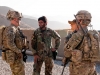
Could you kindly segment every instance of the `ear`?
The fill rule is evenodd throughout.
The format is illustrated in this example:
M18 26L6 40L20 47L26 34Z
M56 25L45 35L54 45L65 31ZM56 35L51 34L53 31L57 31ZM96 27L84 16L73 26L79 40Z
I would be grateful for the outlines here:
M47 21L45 24L47 25Z

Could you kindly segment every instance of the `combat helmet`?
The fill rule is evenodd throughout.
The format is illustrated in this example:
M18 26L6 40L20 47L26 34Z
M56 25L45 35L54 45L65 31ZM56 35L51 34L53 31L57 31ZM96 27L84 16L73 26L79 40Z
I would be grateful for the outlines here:
M19 18L19 21L22 17L22 13L20 13L17 11L13 11L9 10L6 16L8 20L12 20L14 18Z
M90 23L91 21L91 17L92 19L91 13L87 12L89 11L83 10L81 10L77 12L76 17L76 18L80 20L80 19L83 20L83 24L87 24L86 25Z

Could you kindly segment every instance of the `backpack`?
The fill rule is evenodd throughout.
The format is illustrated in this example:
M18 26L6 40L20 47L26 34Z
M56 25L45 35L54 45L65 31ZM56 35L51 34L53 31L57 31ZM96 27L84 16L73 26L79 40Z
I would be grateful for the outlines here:
M89 30L88 33L88 35L90 38L91 47L91 51L89 55L90 55L91 61L91 62L95 62L100 61L100 45L99 47L100 37L99 32L98 32L95 30Z
M83 60L84 61L98 62L100 62L100 53L99 42L100 38L99 33L95 30L90 30L86 33L88 34L86 36L85 34L82 40L76 49L71 52L72 58L71 56L71 61L75 62L79 62ZM81 54L81 52L79 50L81 50L82 52L82 56L81 55L79 57L79 54ZM81 56L82 58L81 60ZM77 49L78 49L78 50L77 50Z
M3 37L3 33L6 27L5 25L0 25L0 49L2 49Z

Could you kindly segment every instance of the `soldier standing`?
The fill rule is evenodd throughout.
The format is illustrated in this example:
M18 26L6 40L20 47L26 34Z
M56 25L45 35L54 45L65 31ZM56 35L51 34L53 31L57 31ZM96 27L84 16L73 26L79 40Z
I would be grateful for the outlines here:
M75 19L72 21L68 21L68 23L69 23L71 27L71 32L73 33L69 33L65 38L64 44L66 45L66 44L72 36L73 34L77 32L78 28L76 24L76 20ZM64 69L66 66L69 61L70 63L70 57L68 58L64 57L62 60L63 63L62 64L63 67L64 65L61 75L63 75Z
M3 34L3 47L5 51L6 55L6 59L5 59L7 63L9 63L12 73L12 75L25 75L24 67L23 58L22 60L23 57L21 52L23 43L23 37L20 36L22 36L22 32L20 31L19 24L20 21L22 16L19 12L15 11L11 11L9 10L6 16L7 16L7 19L10 20L11 25L6 27Z
M33 49L32 52L33 50L34 62L34 70L33 75L40 75L40 72L43 62L45 62L45 75L52 75L52 71L53 65L52 56L53 58L53 55L55 60L55 56L58 54L56 54L56 50L59 48L60 42L60 37L57 32L45 26L47 26L47 20L45 16L41 16L43 17L38 18L39 28L37 28L34 32L33 37L32 35L31 45ZM53 49L52 45L52 41L51 43L52 36L55 40L55 46Z
M90 13L88 11L84 10L80 10L75 16L76 20L76 24L74 25L77 25L78 29L76 33L72 34L72 35L68 41L65 45L64 48L64 56L66 59L70 58L71 62L69 63L69 67L70 75L97 75L95 68L95 62L98 61L99 53L98 54L99 49L99 45L98 40L95 39L98 39L98 33L97 35L95 31L95 34L93 33L94 31L88 31L87 27L91 21L91 17L92 18ZM93 36L91 39L92 34ZM70 23L72 23L71 20ZM93 44L94 43L96 44Z

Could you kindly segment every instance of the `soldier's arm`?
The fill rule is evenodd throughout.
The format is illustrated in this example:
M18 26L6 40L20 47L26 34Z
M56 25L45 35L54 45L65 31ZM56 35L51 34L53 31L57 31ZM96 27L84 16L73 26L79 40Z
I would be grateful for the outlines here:
M7 31L7 37L6 35L7 40L6 38L7 42L7 45L9 49L19 54L20 52L21 54L21 50L17 48L15 43L14 42L15 36L15 32L13 28L9 28Z
M37 39L35 31L34 32L31 39L31 44L33 55L37 54L36 53L37 45Z
M83 35L79 33L76 33L72 35L72 36L66 44L65 43L64 50L64 57L70 57L71 55L71 51L75 49L79 44L82 40L83 39Z
M52 34L52 36L55 40L55 47L53 48L58 49L59 46L61 42L61 38L59 34L55 31L53 29Z

